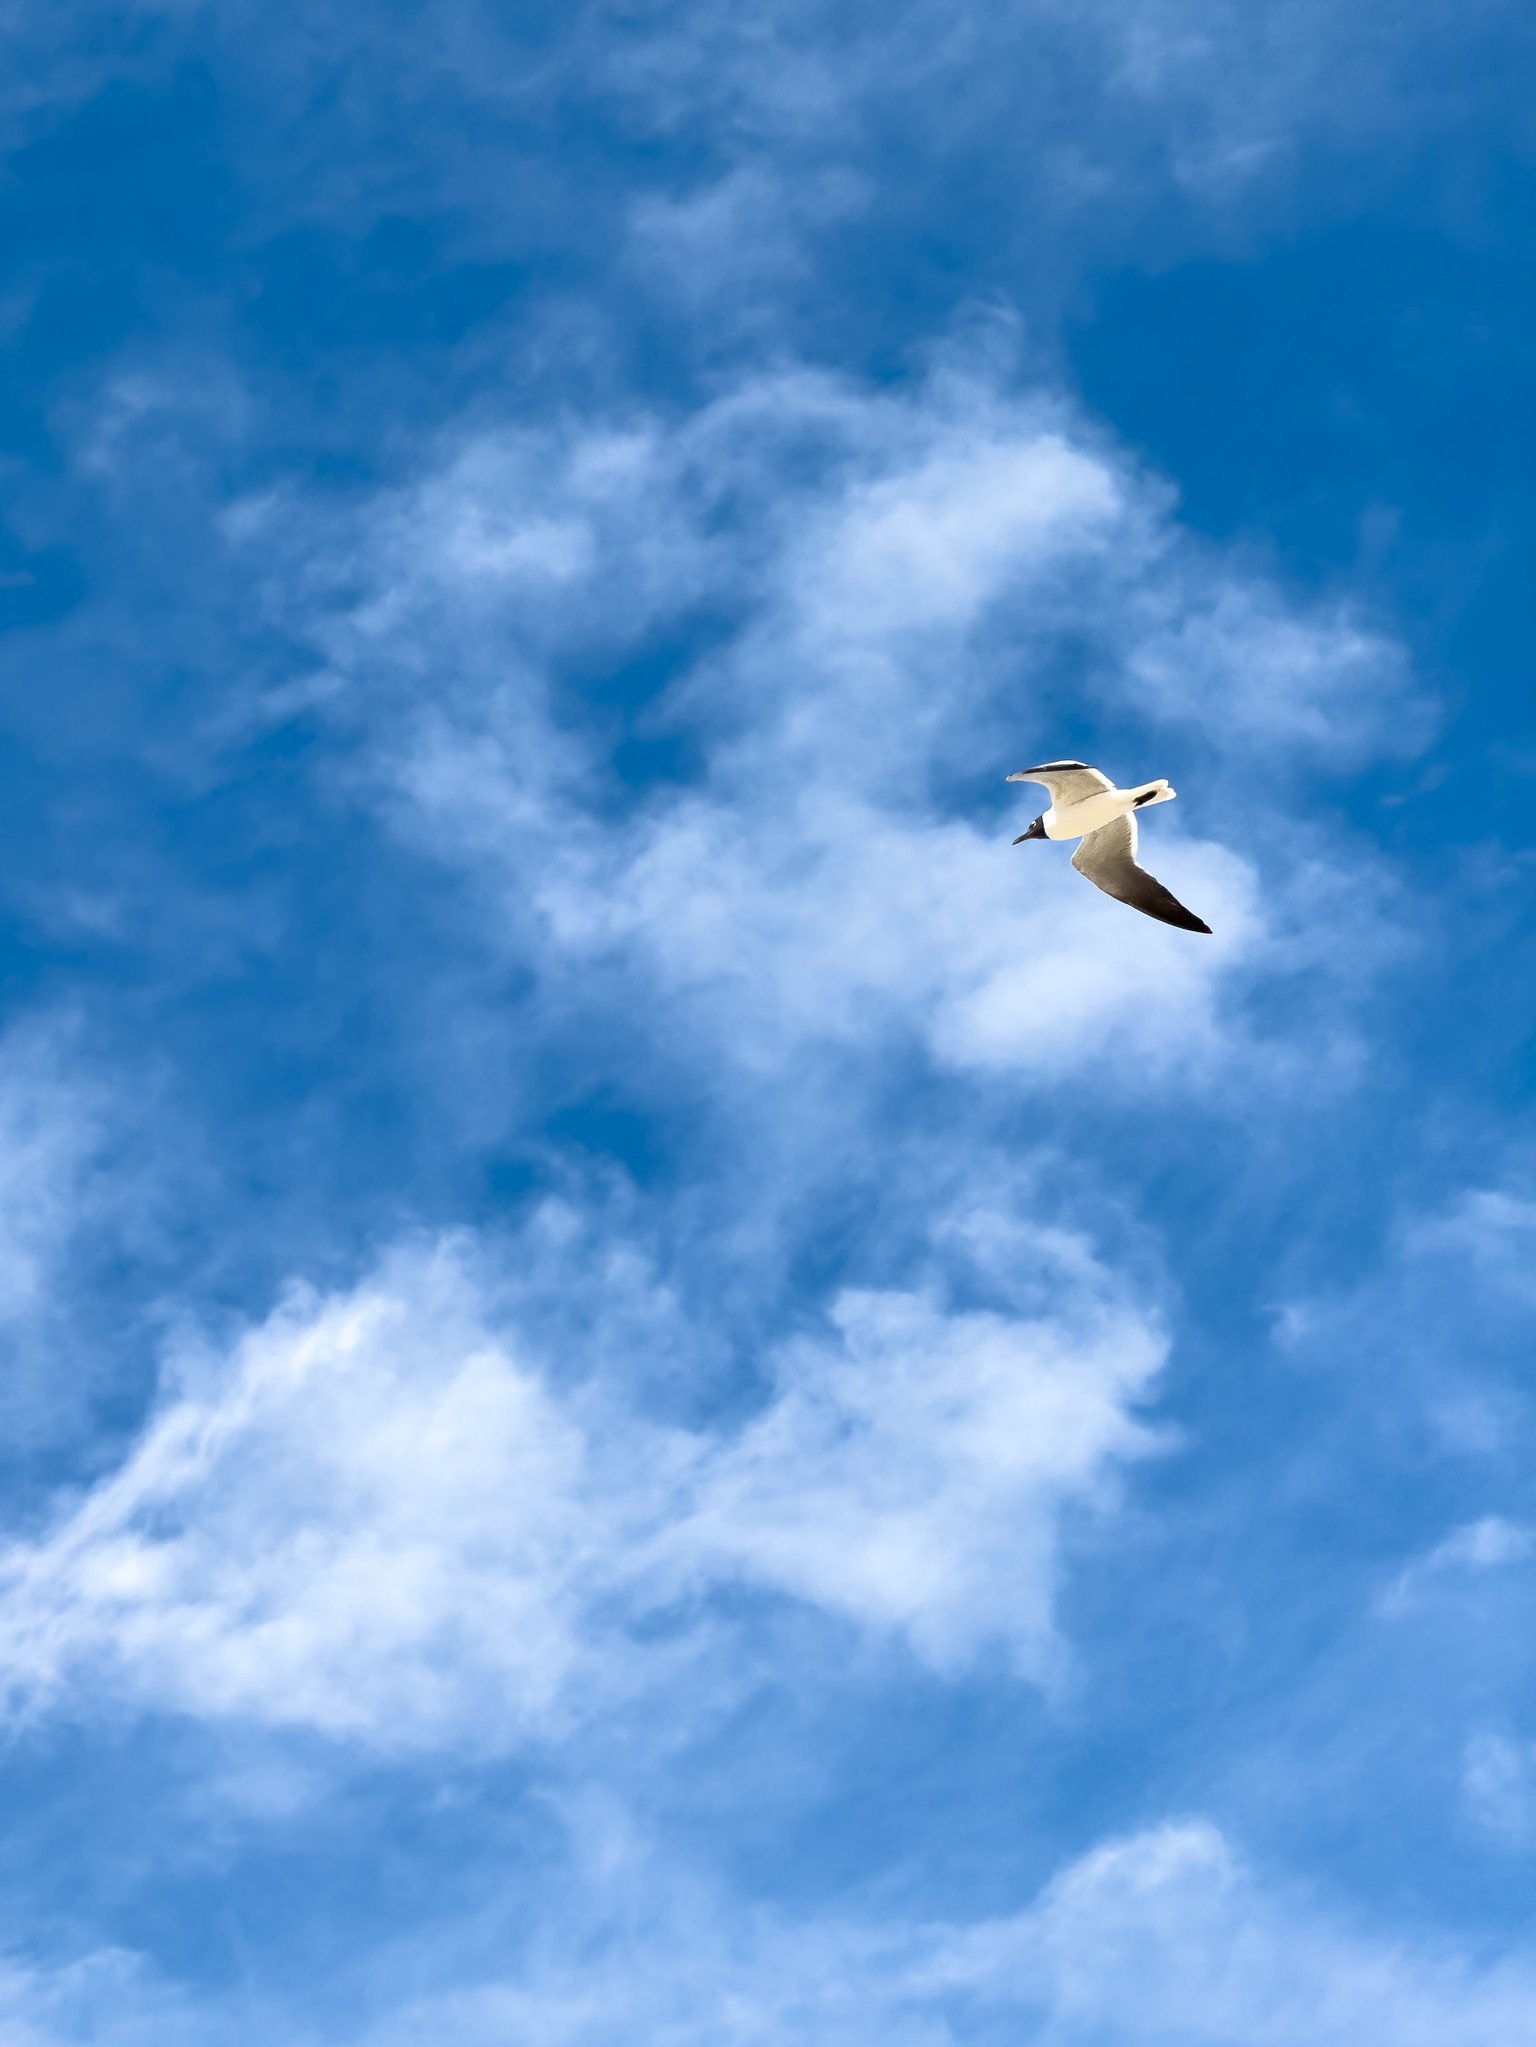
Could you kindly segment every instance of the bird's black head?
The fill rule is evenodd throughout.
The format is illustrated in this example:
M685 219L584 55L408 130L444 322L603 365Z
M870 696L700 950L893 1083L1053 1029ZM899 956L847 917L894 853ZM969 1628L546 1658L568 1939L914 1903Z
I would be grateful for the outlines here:
M1013 841L1015 845L1028 840L1039 839L1044 839L1046 835L1044 824L1044 814L1042 813L1033 821L1028 830Z

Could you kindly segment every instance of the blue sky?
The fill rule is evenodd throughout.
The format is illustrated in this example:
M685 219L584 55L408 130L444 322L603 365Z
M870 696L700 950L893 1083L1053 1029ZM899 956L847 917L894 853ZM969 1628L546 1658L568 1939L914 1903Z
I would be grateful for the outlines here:
M1532 370L1536 70L1523 9L1505 4L764 5L160 5L13 9L4 91L3 994L0 1028L1 2040L22 2047L1035 2043L1040 2047L1462 2047L1536 2040L1536 1773L1533 1035ZM1031 814L1002 778L1025 761L1075 754L1181 791L1149 826L1159 872L1216 927L1198 944L1091 893L1050 848L1008 846Z

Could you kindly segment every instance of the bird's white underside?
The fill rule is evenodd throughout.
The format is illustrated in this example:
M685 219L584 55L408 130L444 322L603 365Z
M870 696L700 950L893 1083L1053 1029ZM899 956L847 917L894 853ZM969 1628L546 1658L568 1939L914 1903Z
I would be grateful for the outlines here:
M1160 920L1203 931L1209 930L1139 865L1136 811L1175 799L1176 793L1164 778L1121 790L1097 769L1081 763L1048 763L1043 769L1021 771L1007 779L1035 781L1049 790L1053 801L1040 820L1046 837L1054 841L1081 840L1072 862L1077 870L1106 893Z

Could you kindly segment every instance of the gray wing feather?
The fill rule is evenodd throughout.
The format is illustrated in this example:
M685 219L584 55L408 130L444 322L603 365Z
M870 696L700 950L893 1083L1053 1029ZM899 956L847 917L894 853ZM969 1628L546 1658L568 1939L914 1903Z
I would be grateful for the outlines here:
M1091 795L1111 789L1115 786L1101 771L1086 764L1074 762L1052 762L1013 773L1006 779L1038 782L1048 789L1053 803L1067 808Z
M1179 928L1208 934L1211 928L1191 912L1137 862L1138 834L1134 815L1128 814L1084 836L1071 860L1075 868L1108 895L1152 917Z

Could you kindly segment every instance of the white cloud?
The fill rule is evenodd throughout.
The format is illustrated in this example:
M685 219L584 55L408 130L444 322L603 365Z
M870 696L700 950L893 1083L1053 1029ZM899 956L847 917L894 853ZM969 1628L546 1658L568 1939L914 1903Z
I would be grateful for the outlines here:
M1022 1910L991 1919L944 1921L834 1907L813 1919L770 1910L743 1911L655 1855L622 1815L596 1816L587 1802L581 1814L588 1842L579 1910L558 1882L517 1966L476 1973L463 1929L349 1971L350 1994L327 2003L356 2017L298 2023L275 1999L183 1994L122 1953L107 1951L56 1971L13 1967L0 1974L0 2025L17 2047L137 2047L154 2039L245 2047L280 2036L324 2047L402 2047L428 2038L473 2047L530 2039L545 2047L617 2047L638 2038L681 2047L862 2047L874 2037L898 2047L959 2047L963 2041L1026 2039L1036 2047L1353 2047L1530 2047L1536 2040L1536 1974L1523 1954L1492 1955L1365 1921L1346 1923L1303 1894L1263 1880L1207 1821L1178 1820L1097 1847L1066 1867Z
M1536 1304L1536 1201L1506 1189L1470 1188L1437 1213L1423 1219L1408 1232L1405 1249L1410 1258L1459 1257L1469 1261L1485 1287L1527 1306Z
M75 1437L132 1340L130 1317L100 1315L98 1280L155 1232L158 1191L144 1141L146 1110L154 1095L156 1076L140 1074L137 1103L128 1103L78 1017L56 1012L21 1018L0 1037L0 1335L7 1355L0 1383L0 1424L12 1459ZM5 1513L25 1513L30 1505L25 1475L13 1461Z
M1258 11L1217 0L1046 0L1008 9L909 0L882 13L877 31L857 9L806 10L801 0L776 0L745 18L714 0L700 0L665 16L645 38L594 33L613 19L606 6L590 14L587 48L632 118L667 133L707 137L733 163L842 161L868 147L869 128L900 134L920 162L984 133L1052 225L1071 199L1111 191L1130 217L1173 192L1222 211L1291 171L1299 149L1372 143L1437 129L1461 110L1457 68L1440 46L1457 19L1444 0L1414 0L1394 13L1390 28L1371 14L1342 14L1313 0L1286 0ZM1015 116L1012 133L1001 125L1005 104Z
M1292 0L1256 11L1222 0L1094 0L1064 10L1078 29L1099 36L1111 64L1105 97L1129 124L1140 108L1174 178L1190 195L1221 206L1253 197L1256 184L1281 184L1303 151L1342 150L1354 156L1369 144L1376 154L1401 135L1423 136L1466 115L1465 83L1458 60L1467 30L1448 0L1410 0L1388 20L1370 10L1339 11L1314 0ZM1118 153L1110 122L1094 136L1106 159ZM1487 9L1484 25L1497 33L1497 10Z
M59 1054L60 1043L73 1036L66 1021L49 1030L37 1025L12 1029L0 1044L0 1323L14 1323L35 1313L45 1304L57 1265L81 1220L90 1165L102 1139L102 1105L94 1089L72 1078Z
M679 1538L694 1571L782 1589L851 1619L905 1633L919 1654L941 1669L963 1665L990 1639L1009 1647L1024 1670L1048 1670L1055 1650L1050 1562L1056 1517L1065 1502L1091 1498L1109 1472L1150 1447L1134 1411L1162 1361L1163 1345L1133 1314L1111 1312L1094 1332L992 1313L950 1314L921 1294L844 1294L833 1309L834 1337L790 1344L778 1360L775 1396L763 1413L710 1455L695 1481L693 1506Z
M1271 978L1334 971L1344 984L1381 951L1382 905L1365 848L1348 849L1354 887L1341 899L1318 839L1301 855L1274 784L1285 753L1397 747L1412 723L1399 651L1342 609L1307 614L1169 524L1166 495L1050 393L1010 393L996 328L910 389L883 393L805 369L748 378L690 415L473 435L419 486L381 499L351 536L317 532L303 504L248 508L230 522L232 541L304 593L294 620L330 657L330 714L367 734L362 789L405 837L480 878L497 943L532 971L562 1031L572 1012L625 1016L628 1041L668 1056L780 1069L799 1048L905 1037L943 1066L1027 1078L1123 1054L1106 1076L1251 1075L1260 1051L1243 1006ZM1003 806L1002 775L1031 755L1060 751L1085 691L1138 736L1107 766L1137 775L1220 746L1226 765L1183 791L1193 824L1241 836L1241 849L1183 837L1171 811L1148 836L1147 857L1218 931L1197 944L1096 897L1051 849L1007 847L1026 810ZM597 710L569 677L641 657L662 631L688 649L648 704ZM638 803L614 771L621 741L684 740L698 763L684 784L655 780ZM1331 1055L1314 1043L1302 1063L1314 1077ZM1330 929L1332 969L1317 954L1318 926ZM1068 686L1065 642L1086 649ZM291 533L304 535L302 564L282 555Z
M1312 1898L1263 1880L1207 1821L1174 1821L1095 1848L1065 1868L1023 1910L991 1919L947 1921L833 1908L815 1918L737 1909L654 1854L620 1815L600 1825L588 1804L582 1815L590 1840L578 1911L559 1883L516 1966L476 1974L461 1930L349 1971L350 1994L327 2003L356 2017L298 2023L269 1993L260 2001L181 1993L120 1952L107 1951L56 1971L12 1967L0 1974L0 2025L17 2047L126 2047L169 2039L248 2046L280 2036L330 2047L402 2047L428 2038L473 2047L530 2039L545 2047L615 2047L639 2038L690 2047L862 2047L874 2037L898 2047L956 2047L975 2040L1028 2039L1033 2047L1338 2047L1530 2047L1536 2040L1536 1974L1524 1954L1473 1954L1455 1943L1334 1917Z
M1480 1825L1493 1836L1516 1848L1528 1848L1536 1839L1536 1741L1520 1741L1486 1729L1471 1736L1463 1757L1463 1787L1469 1810Z
M105 2047L204 2047L214 2040L234 2040L223 2015L198 2008L197 2001L162 1981L141 1958L123 1948L104 1948L53 1968L0 1957L0 2038L7 2047L76 2047L76 2043L99 2043Z
M1057 563L1100 552L1107 536L1124 533L1124 483L1101 456L1075 446L1042 419L1033 429L1026 416L997 422L1003 432L987 432L989 422L958 419L940 424L931 447L918 447L886 473L859 479L813 526L789 570L800 616L797 625L808 641L861 645L920 628L966 628L1017 581L1034 581Z
M611 2047L635 2037L750 2047L794 2039L808 2047L858 2047L874 2037L906 2047L957 2047L960 2041L1025 2038L1041 2047L1296 2047L1352 2047L1364 2039L1388 2047L1522 2047L1536 2039L1536 1975L1523 1960L1490 1961L1425 1940L1407 1943L1388 1930L1334 1923L1315 1903L1264 1885L1210 1824L1189 1820L1100 1846L1063 1871L1032 1904L1014 1915L965 1924L829 1915L811 1924L765 1914L733 1915L632 1852L592 1886L605 1937L551 1935L514 1977L420 1999L368 2036L368 2047L392 2047L424 2037L452 2038L463 2047L528 2037L552 2047Z
M1116 1469L1150 1442L1134 1415L1162 1359L1162 1345L1079 1246L1048 1234L1008 1237L1008 1257L1037 1276L1071 1273L1069 1311L947 1309L929 1292L842 1294L825 1325L770 1355L771 1390L757 1414L730 1427L681 1430L646 1419L629 1393L638 1375L614 1338L645 1332L621 1258L615 1325L603 1327L604 1257L565 1269L591 1314L589 1372L576 1384L567 1342L555 1377L530 1338L499 1326L494 1299L453 1246L399 1253L353 1293L323 1300L300 1290L226 1358L183 1359L180 1382L128 1460L38 1538L0 1556L0 1676L14 1713L100 1709L108 1703L301 1726L384 1750L454 1744L495 1750L664 1677L676 1655L703 1653L703 1608L720 1587L742 1585L803 1600L946 1669L995 1646L1026 1676L1048 1677L1056 1650L1050 1615L1060 1510L1102 1499ZM551 1240L536 1227L521 1248L530 1257ZM643 1653L633 1629L644 1618L656 1646ZM665 1302L648 1327L669 1328Z
M629 961L652 983L663 1014L683 997L691 1022L730 1058L771 1069L804 1040L869 1046L884 1034L912 1035L946 1067L1047 1072L1074 1065L1127 1038L1145 1058L1143 1076L1178 1064L1197 1048L1220 1053L1216 1013L1222 968L1253 927L1252 886L1240 863L1212 848L1172 853L1159 865L1225 929L1215 945L1178 949L1165 931L1093 898L1066 863L1009 848L962 821L902 820L885 807L819 790L756 813L744 790L738 804L682 799L636 833L636 850L616 871L597 845L568 850L532 888L571 964Z
M641 289L656 292L695 315L707 313L716 339L727 333L738 339L772 332L782 323L785 291L799 282L814 290L808 254L818 232L864 213L872 197L866 180L842 167L784 177L764 163L752 163L680 194L646 192L632 203L630 269Z
M1525 1561L1536 1554L1536 1529L1492 1513L1453 1530L1427 1554L1404 1569L1382 1601L1384 1612L1395 1613L1405 1609L1438 1582Z
M1161 715L1176 723L1204 717L1278 746L1303 747L1361 757L1374 747L1388 753L1415 751L1430 735L1427 707L1411 698L1401 650L1383 634L1368 627L1344 605L1299 616L1260 582L1194 578L1183 590L1173 616L1159 617L1165 606L1155 591L1143 601L1144 636L1129 648L1129 672ZM1395 732L1384 729L1387 718L1401 720Z
M1529 1313L1536 1295L1530 1276L1536 1205L1516 1191L1471 1187L1452 1194L1429 1211L1403 1218L1395 1228L1377 1270L1340 1295L1294 1299L1277 1310L1277 1340L1289 1350L1342 1375L1365 1406L1367 1427L1421 1428L1426 1450L1508 1467L1517 1486L1527 1466L1536 1418L1528 1388ZM1476 1540L1490 1544L1508 1539L1495 1531L1506 1525L1493 1513ZM1407 1591L1415 1594L1426 1587L1414 1566ZM1465 1555L1443 1561L1473 1562Z
M581 1494L584 1441L531 1377L489 1343L450 1259L441 1254L330 1303L299 1294L240 1344L223 1381L186 1389L166 1406L122 1469L96 1489L41 1543L15 1545L3 1564L8 1600L3 1667L13 1698L44 1697L90 1666L119 1697L198 1713L247 1713L339 1733L371 1731L410 1745L465 1717L464 1688L491 1688L530 1721L547 1708L579 1657L570 1591L589 1532Z

